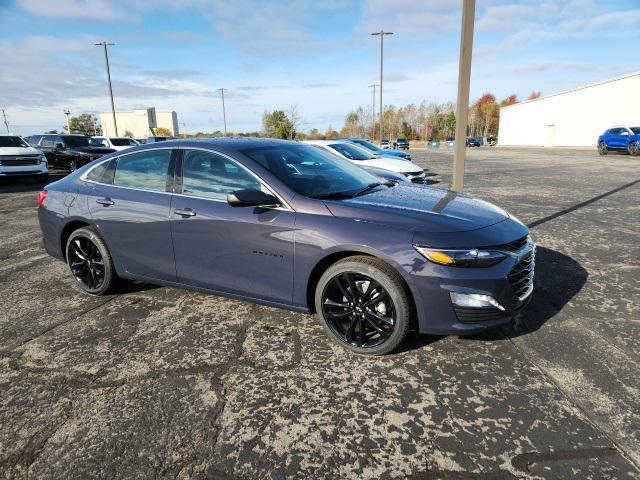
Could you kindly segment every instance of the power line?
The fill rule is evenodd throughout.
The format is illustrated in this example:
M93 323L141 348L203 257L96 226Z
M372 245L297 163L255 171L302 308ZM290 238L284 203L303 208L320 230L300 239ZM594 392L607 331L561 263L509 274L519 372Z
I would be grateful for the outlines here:
M383 135L383 71L384 49L384 35L393 35L393 32L385 32L383 29L378 32L371 33L372 36L380 35L380 86L380 133L380 141L382 141Z
M112 88L109 63L108 56L108 46L112 46L116 44L109 42L105 41L94 44L97 46L103 46L104 50L105 61L109 92L114 126L115 136L118 136L118 132L117 125L114 102Z

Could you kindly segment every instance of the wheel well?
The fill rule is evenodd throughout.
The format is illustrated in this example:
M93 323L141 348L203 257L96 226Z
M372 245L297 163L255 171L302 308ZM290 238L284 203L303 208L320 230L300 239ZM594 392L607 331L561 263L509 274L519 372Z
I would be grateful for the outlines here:
M64 227L61 236L61 247L62 255L66 261L66 245L69 238L72 233L77 229L90 226L88 223L81 221L71 221Z
M358 251L344 251L329 255L318 262L311 272L307 286L307 305L311 313L315 313L315 291L320 278L329 267L338 261L348 257L357 256L366 256L371 257L388 264L388 263L378 257ZM416 319L416 313L417 311L412 293L410 289L402 276L401 276L403 284L411 304L413 318Z

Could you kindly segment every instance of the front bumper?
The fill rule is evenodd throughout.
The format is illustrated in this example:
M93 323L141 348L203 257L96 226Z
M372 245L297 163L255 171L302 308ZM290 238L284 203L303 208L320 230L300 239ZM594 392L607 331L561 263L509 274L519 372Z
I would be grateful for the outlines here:
M423 333L447 335L464 335L475 334L497 326L509 323L529 303L533 290L533 280L535 264L535 247L531 246L510 256L494 266L486 268L461 268L437 265L430 262L418 254L411 262L412 269L409 273L409 283L416 303L419 331ZM472 307L457 305L452 300L452 293L464 295L486 296L494 300L499 306Z
M46 162L41 162L33 165L15 166L0 166L0 177L8 177L29 176L33 176L44 175L48 173L48 166Z

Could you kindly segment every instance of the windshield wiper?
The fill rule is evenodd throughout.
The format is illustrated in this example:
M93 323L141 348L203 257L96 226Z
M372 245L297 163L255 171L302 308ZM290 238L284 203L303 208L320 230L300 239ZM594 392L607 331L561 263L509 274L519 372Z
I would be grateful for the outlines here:
M311 195L310 198L319 199L334 199L351 198L354 196L353 195L347 192L326 192L328 193L324 193L313 195Z
M382 182L378 182L372 183L368 185L362 189L358 191L353 195L354 197L359 196L379 186L385 185L388 186L395 186L396 184L395 182L388 180L390 181Z

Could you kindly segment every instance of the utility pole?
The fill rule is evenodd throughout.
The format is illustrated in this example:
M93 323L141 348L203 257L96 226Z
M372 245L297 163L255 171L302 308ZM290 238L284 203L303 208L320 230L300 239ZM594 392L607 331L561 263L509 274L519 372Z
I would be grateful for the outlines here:
M466 135L467 131L471 65L472 55L475 8L475 0L464 0L461 25L461 33L458 86L456 112L456 121L454 155L453 175L452 190L459 192L463 190L464 182L464 174L466 147Z
M118 132L117 125L114 102L112 88L109 63L108 56L108 46L112 46L116 44L105 41L94 44L97 46L103 46L104 50L105 61L107 76L109 92L111 104L112 114L114 126L115 136L118 136ZM107 134L104 131L103 134Z
M383 70L384 48L384 35L393 35L393 32L386 32L383 30L378 31L380 32L375 32L370 35L376 36L379 35L381 43L380 44L380 88L379 92L380 98L380 141L382 141L383 135L383 77Z
M376 91L376 87L379 87L379 84L373 84L368 86L373 88L372 111L372 133L373 139L372 139L375 143L375 118L376 120L375 113L375 102L376 94L375 96Z
M66 118L66 124L67 134L71 134L70 127L70 113L69 109L65 109L63 112Z
M222 105L224 124L224 134L226 137L227 133L227 129L226 114L224 98L224 94L225 88L220 88L216 90L221 92Z
M5 126L7 133L10 133L9 126L7 119L6 114L4 109L2 109L2 113Z

